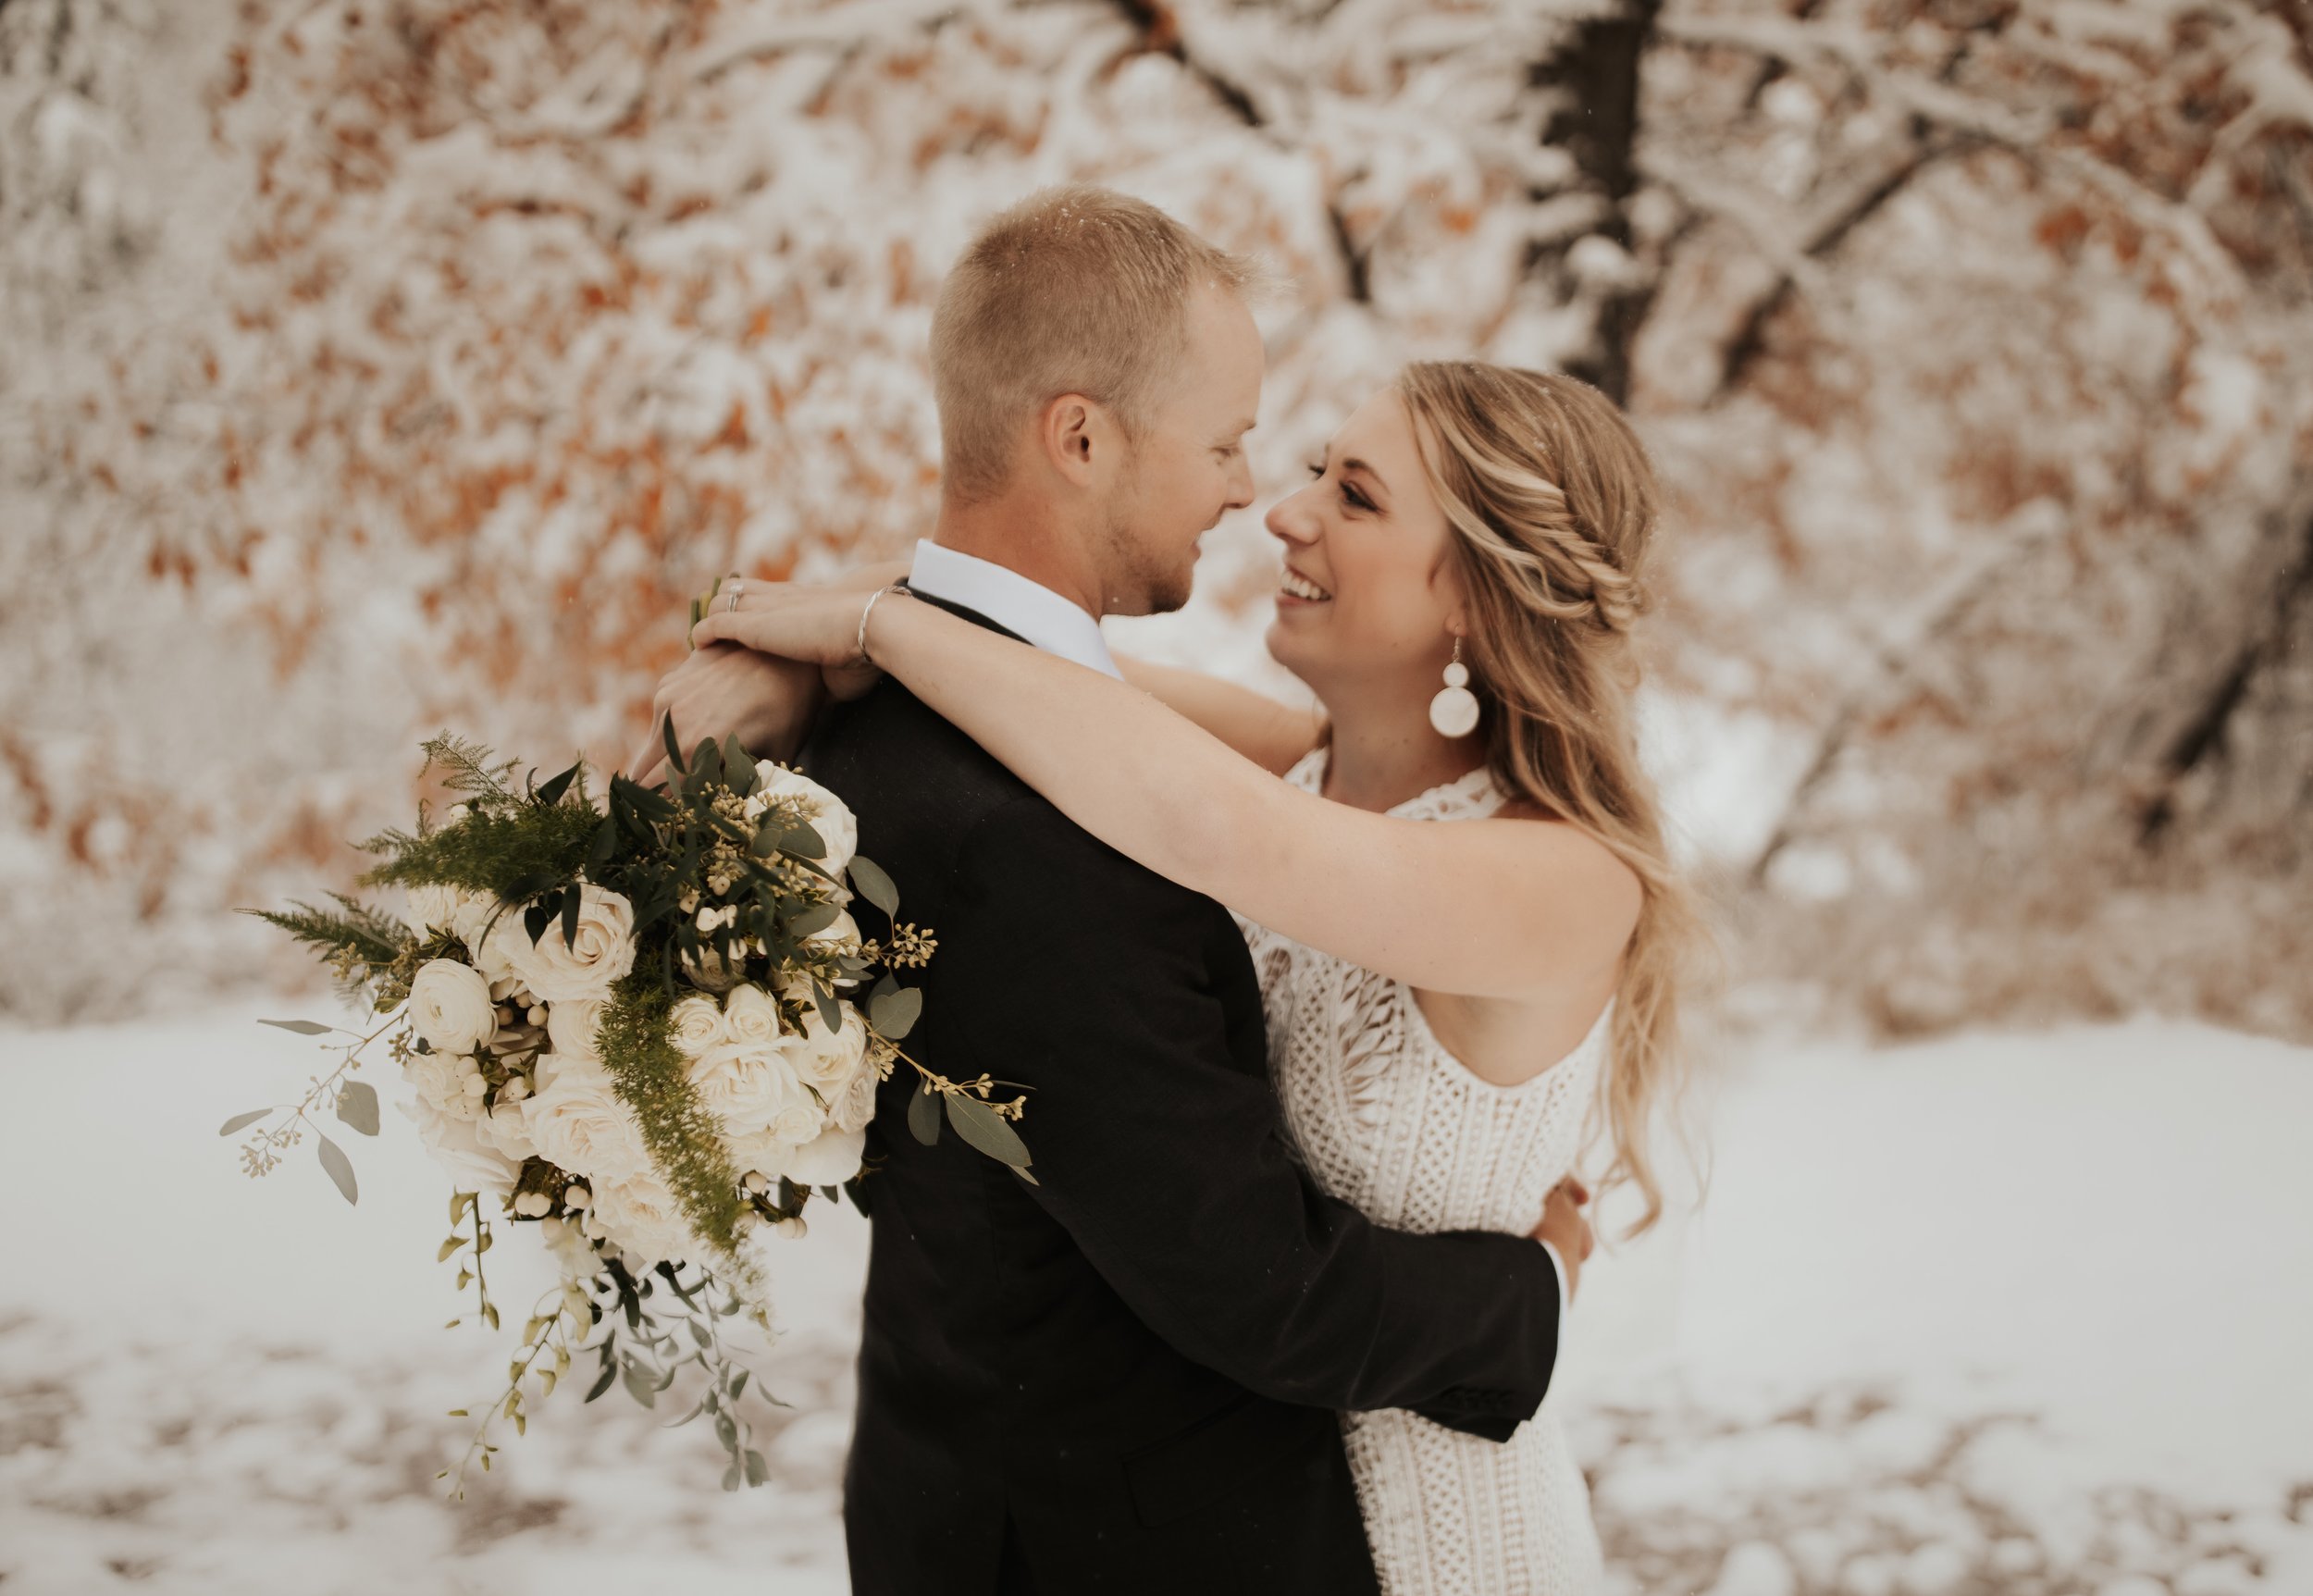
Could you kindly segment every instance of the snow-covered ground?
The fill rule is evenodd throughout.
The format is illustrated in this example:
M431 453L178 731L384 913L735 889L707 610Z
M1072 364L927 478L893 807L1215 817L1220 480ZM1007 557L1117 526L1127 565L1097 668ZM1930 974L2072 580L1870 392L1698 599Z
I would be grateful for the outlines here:
M2313 1052L2195 1027L2144 1021L2115 1027L1969 1036L1894 1050L1829 1043L1756 1050L1729 1068L1711 1121L1717 1175L1703 1216L1591 1263L1554 1401L1576 1429L1621 1589L1740 1596L1998 1592L2134 1596L2313 1592L2312 1167L2299 1144L2313 1118ZM432 1479L466 1435L446 1409L486 1399L511 1340L439 1325L460 1307L434 1255L447 1190L395 1116L376 1144L350 1134L364 1195L350 1210L303 1156L260 1182L242 1178L217 1122L292 1091L318 1053L234 1006L179 1021L0 1033L0 1209L11 1221L0 1296L0 1587L46 1596L133 1584L175 1592L563 1591L578 1587L813 1594L844 1590L836 1503L863 1226L828 1210L784 1256L786 1336L760 1371L790 1409L757 1408L774 1485L726 1497L713 1440L610 1394L590 1407L560 1393L456 1506ZM544 1272L511 1244L490 1255L501 1301Z

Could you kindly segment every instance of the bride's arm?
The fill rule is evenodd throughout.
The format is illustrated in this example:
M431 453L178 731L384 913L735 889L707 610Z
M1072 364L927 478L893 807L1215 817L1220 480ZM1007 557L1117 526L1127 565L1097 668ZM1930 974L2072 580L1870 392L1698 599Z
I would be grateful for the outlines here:
M1297 710L1255 691L1200 672L1147 662L1119 655L1115 660L1125 679L1273 774L1282 775L1316 746L1319 724L1314 710Z
M1024 646L923 603L890 598L873 606L867 635L872 658L1092 834L1142 864L1292 938L1425 989L1485 997L1533 999L1590 983L1618 957L1639 908L1637 878L1605 848L1568 824L1497 819L1441 824L1400 820L1336 804L1290 786L1133 686ZM703 623L694 636L833 665L852 658L860 608L854 597L788 588Z

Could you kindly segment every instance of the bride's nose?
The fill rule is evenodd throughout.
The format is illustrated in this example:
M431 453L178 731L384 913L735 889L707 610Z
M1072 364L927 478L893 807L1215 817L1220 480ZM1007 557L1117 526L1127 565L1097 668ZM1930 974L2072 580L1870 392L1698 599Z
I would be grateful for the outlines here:
M1274 537L1290 545L1305 546L1313 542L1319 534L1319 524L1309 500L1310 489L1305 487L1276 503L1264 518L1265 528Z

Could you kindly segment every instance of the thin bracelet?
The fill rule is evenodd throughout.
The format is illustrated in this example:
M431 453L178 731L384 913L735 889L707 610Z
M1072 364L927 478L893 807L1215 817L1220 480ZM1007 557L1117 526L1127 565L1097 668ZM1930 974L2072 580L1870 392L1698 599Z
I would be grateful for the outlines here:
M870 618L877 602L887 594L909 592L907 586L901 582L894 582L878 590L871 596L863 609L859 625L855 644L857 657L852 664L871 666L875 664L867 649L867 632Z

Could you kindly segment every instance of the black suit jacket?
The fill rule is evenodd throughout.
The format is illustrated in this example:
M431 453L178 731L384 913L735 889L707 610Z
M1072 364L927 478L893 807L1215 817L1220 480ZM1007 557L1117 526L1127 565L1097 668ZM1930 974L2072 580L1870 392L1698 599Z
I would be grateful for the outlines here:
M946 1131L926 1148L905 1127L915 1074L903 1064L881 1090L862 1191L872 1227L856 1429L846 1481L847 1532L856 1596L979 1596L996 1591L1351 1593L1376 1588L1333 1410L1409 1406L1441 1423L1502 1441L1540 1405L1556 1356L1558 1287L1547 1253L1528 1240L1490 1233L1418 1236L1384 1230L1316 1190L1290 1156L1268 1075L1261 1000L1247 951L1225 909L1144 870L1090 836L895 682L833 713L808 748L806 766L857 812L861 851L889 870L901 890L900 917L938 935L909 1052L953 1080L986 1074L1032 1087L1020 1132L1033 1157L1033 1186ZM882 918L860 904L865 933L880 934Z

